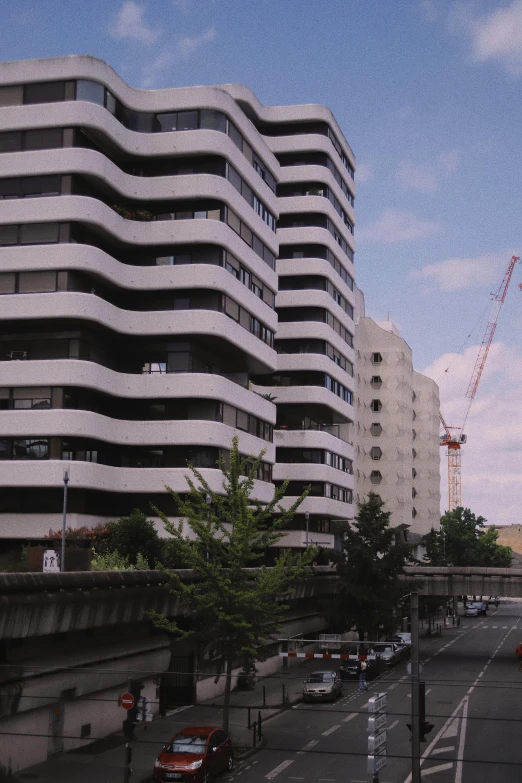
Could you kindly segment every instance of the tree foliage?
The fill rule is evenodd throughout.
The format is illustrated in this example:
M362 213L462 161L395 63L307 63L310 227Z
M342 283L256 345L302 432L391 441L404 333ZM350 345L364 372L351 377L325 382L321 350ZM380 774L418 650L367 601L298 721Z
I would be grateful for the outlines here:
M359 511L353 523L344 532L342 542L342 552L338 557L337 568L340 578L340 587L332 615L332 624L344 632L355 627L361 640L367 635L377 634L380 627L392 630L394 612L405 590L405 584L399 579L411 557L410 546L405 543L397 543L395 532L389 525L390 512L384 510L384 503L377 494L370 492L366 501L359 504Z
M129 516L123 517L116 522L108 522L107 527L107 534L104 548L106 552L117 552L121 557L132 565L136 566L139 555L147 562L150 569L154 568L161 559L162 551L162 544L153 522L139 509L134 509Z
M225 671L224 726L227 730L232 668L238 661L248 664L256 659L263 660L269 652L269 645L279 630L286 607L280 600L288 591L294 582L305 574L316 553L314 547L295 555L287 550L281 552L270 569L262 564L265 550L276 545L307 493L298 498L288 510L280 505L286 490L286 483L275 489L272 501L263 504L251 498L256 474L264 452L254 461L243 460L238 451L238 439L233 438L229 466L220 463L223 476L223 494L214 493L199 470L189 465L190 475L186 476L189 492L182 498L167 487L168 492L174 497L181 517L179 523L173 523L157 508L166 528L175 540L184 566L194 570L195 580L191 583L184 582L174 573L169 574L170 590L181 597L190 614L191 623L188 629L158 614L151 615L158 626L182 639L198 644L208 657L221 660Z
M432 530L429 535L426 558L431 565L501 567L510 567L512 559L512 551L510 547L498 545L498 533L493 526L486 526L487 520L481 516L475 516L469 508L458 507L452 511L448 512L441 517L440 531Z

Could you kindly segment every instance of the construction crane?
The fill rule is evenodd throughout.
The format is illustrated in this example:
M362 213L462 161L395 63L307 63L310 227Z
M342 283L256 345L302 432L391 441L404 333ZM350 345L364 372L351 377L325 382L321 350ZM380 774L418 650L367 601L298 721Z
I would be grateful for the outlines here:
M450 512L462 504L461 467L461 446L468 440L464 430L471 407L476 394L496 329L499 315L506 296L514 268L520 257L512 256L499 288L496 292L491 294L493 305L491 313L475 363L465 396L468 401L462 426L454 427L447 425L441 412L440 419L442 430L440 437L440 447L447 447L448 465L448 508Z

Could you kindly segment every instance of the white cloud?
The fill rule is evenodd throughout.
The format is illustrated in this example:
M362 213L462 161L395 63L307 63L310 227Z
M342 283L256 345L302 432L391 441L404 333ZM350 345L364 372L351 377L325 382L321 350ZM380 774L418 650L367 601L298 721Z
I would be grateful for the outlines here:
M507 254L491 254L472 258L451 258L435 263L426 265L419 270L411 271L410 278L419 279L435 283L441 291L454 291L469 288L482 287L499 279L500 271L506 262Z
M147 64L143 70L141 85L145 88L149 88L153 86L159 74L178 61L183 60L188 58L206 44L214 40L217 36L217 32L215 28L211 27L198 36L192 37L184 37L178 38L171 48L163 49L151 62Z
M461 6L458 21L460 27L465 29L470 36L473 56L475 60L481 62L493 60L502 63L513 75L518 76L522 75L522 0L513 0L510 4L492 11L481 16L473 16L465 6Z
M177 45L177 54L183 59L188 57L203 46L216 38L217 32L214 27L210 27L204 32L198 36L187 36L178 40Z
M146 44L153 44L158 38L161 31L150 27L144 21L145 5L140 5L132 0L126 0L114 18L109 28L109 33L113 38L134 40Z
M517 348L495 341L491 347L476 396L471 406L465 429L469 441L462 447L462 503L476 513L485 516L491 524L507 524L521 521L522 495L522 418L520 414L520 400L522 396L522 352ZM449 426L462 426L468 402L465 395L480 346L471 346L462 356L446 354L422 371L440 384L441 409ZM441 449L441 471L442 507L447 509L447 460L445 449Z
M461 158L461 153L457 150L444 152L439 154L434 162L430 162L421 164L415 164L409 161L403 161L399 163L397 170L397 180L400 186L406 189L418 190L423 192L430 193L437 191L443 179L456 172L460 166Z
M437 222L419 220L414 213L391 209L383 210L381 217L373 223L358 229L357 238L364 241L392 243L402 242L429 237L439 231L440 226Z
M366 163L358 163L356 169L356 182L358 183L365 184L373 178L374 174L373 165Z

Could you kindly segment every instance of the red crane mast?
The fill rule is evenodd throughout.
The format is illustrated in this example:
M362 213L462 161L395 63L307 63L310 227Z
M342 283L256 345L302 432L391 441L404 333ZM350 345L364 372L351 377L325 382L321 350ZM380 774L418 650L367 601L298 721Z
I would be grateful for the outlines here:
M469 400L462 427L448 427L441 413L440 418L443 429L443 433L440 438L440 445L448 447L448 504L450 512L457 507L462 505L461 482L461 468L460 451L461 445L467 441L464 429L472 403L475 397L482 374L493 339L501 309L506 297L514 268L520 257L512 256L499 288L492 296L494 304L491 315L484 334L465 396ZM454 436L451 431L457 431Z

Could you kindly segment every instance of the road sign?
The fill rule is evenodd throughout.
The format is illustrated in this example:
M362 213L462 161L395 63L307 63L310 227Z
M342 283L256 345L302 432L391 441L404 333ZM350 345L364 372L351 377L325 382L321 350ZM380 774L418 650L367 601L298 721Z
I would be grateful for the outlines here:
M375 696L369 699L368 706L368 711L371 713L376 713L382 711L387 705L387 693L380 693Z
M374 776L385 766L387 761L386 752L383 747L383 752L368 756L367 767L367 771L368 775Z
M46 550L43 555L42 568L43 572L60 572L60 554L54 550Z
M129 692L123 694L120 698L119 702L121 707L122 707L126 710L130 710L134 707L135 701L134 696Z
M386 743L386 739L387 735L385 730L377 734L370 734L368 737L368 753L373 754L377 751Z
M382 712L377 714L373 715L368 718L368 733L373 734L378 733L380 729L386 728L387 724L387 714Z
M341 649L341 634L319 634L319 645L321 649L331 650L334 649Z

